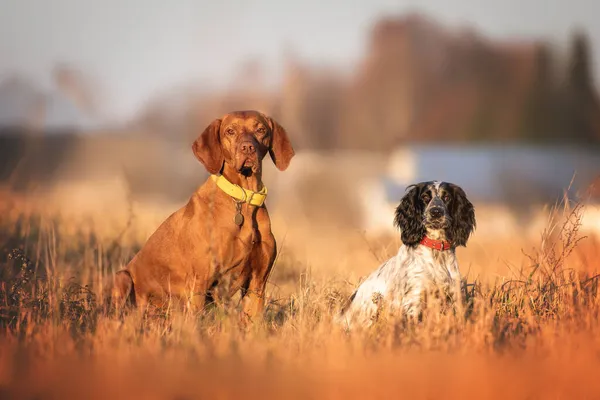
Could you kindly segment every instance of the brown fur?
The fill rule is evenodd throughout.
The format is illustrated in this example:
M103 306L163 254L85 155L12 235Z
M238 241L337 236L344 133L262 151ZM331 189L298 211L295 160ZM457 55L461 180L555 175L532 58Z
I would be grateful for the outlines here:
M236 203L209 178L192 196L187 204L167 218L125 268L117 273L112 293L122 305L126 301L139 306L152 305L163 306L171 300L176 300L189 307L199 309L222 293L226 296L232 296L240 289L246 314L252 317L263 310L265 286L276 256L276 244L266 206L258 207L244 203L241 210L245 220L241 228L234 223ZM294 153L285 130L270 118L256 111L240 111L228 114L212 122L193 144L192 149L199 161L213 174L221 172L229 181L256 192L261 189L262 160L268 152L279 170L286 170Z

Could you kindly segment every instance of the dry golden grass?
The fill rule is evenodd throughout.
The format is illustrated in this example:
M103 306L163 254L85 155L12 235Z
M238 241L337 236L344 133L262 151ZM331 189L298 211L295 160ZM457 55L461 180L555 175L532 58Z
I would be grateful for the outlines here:
M200 399L207 398L406 398L410 399L469 398L481 399L600 398L600 345L598 281L596 275L597 241L579 237L582 206L565 207L537 244L515 241L492 243L476 237L467 249L459 249L461 268L468 278L465 300L456 313L443 314L430 308L423 322L417 325L383 316L370 331L347 334L332 324L332 318L361 278L398 247L397 239L367 239L354 236L353 243L334 250L325 238L323 253L332 260L330 268L316 268L309 257L295 249L289 238L280 241L281 253L268 287L268 306L263 320L245 330L238 326L235 306L216 307L202 315L177 312L150 315L136 312L121 316L105 312L97 300L106 276L129 260L163 216L154 214L145 219L138 209L133 218L127 207L97 218L60 214L23 198L4 192L0 198L0 242L7 254L1 254L0 321L0 388L7 398L39 399L54 398Z

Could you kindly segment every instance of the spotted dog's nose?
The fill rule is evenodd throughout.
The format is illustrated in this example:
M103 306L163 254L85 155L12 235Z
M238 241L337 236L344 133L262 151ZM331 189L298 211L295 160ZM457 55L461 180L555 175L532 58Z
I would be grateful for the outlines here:
M440 207L434 207L429 210L430 217L434 219L438 219L442 217L444 214L444 210Z

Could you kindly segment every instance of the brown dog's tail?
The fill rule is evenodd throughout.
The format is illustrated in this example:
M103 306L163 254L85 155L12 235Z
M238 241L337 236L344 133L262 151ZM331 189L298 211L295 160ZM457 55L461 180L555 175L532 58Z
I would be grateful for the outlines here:
M136 302L133 279L129 271L125 270L119 270L114 276L111 283L105 288L104 298L105 304L111 308L114 304L118 310L121 310L127 306L136 306Z

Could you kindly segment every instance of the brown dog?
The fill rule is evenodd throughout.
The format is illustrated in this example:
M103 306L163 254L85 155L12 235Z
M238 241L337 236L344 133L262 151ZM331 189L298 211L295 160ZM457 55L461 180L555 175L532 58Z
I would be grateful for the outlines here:
M261 180L263 159L268 152L277 168L282 171L286 169L295 153L284 129L272 119L256 111L237 111L212 122L193 144L192 148L195 155L212 175L192 196L188 203L165 220L126 267L116 274L113 295L140 307L149 304L163 306L170 300L182 301L185 306L199 309L222 293L231 297L240 289L246 314L252 316L263 310L265 286L276 256L276 242L271 230L270 218L264 203L266 189Z

